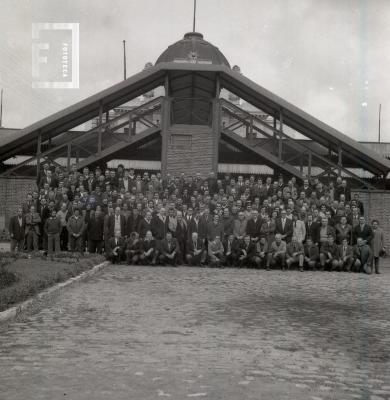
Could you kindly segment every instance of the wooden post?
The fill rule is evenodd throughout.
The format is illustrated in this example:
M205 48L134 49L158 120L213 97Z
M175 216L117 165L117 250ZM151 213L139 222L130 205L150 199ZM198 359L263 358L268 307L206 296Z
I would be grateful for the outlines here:
M101 155L102 147L102 121L103 107L102 102L100 102L99 107L99 120L98 125L99 123L98 130L98 154Z
M40 164L41 156L40 158L41 150L42 138L42 134L40 130L38 134L37 147L37 167L36 165L37 171L37 176L39 176L40 170Z
M221 127L221 121L220 116L221 118L220 100L215 99L212 104L212 116L213 114L212 131L214 136L213 139L213 150L212 155L213 159L212 161L213 171L217 177L218 171L219 148L220 135Z
M71 150L71 143L68 143L67 148L67 169L69 173L70 170L70 166Z
M273 117L273 129L274 147L274 154L277 154L277 135L276 131L277 125L276 112Z
M165 97L168 98L170 93L169 92L169 76L167 72L165 75L164 85L165 93Z
M283 126L283 113L281 108L279 111L280 121L280 125L279 129L280 131L279 140L278 153L278 157L281 162L282 158L283 146L282 140Z
M133 115L130 111L129 115L129 119L128 132L128 138L129 136L129 139L132 134L132 117Z
M308 178L310 181L311 177L311 173L312 161L312 153L310 152L309 151L308 167Z
M338 171L338 175L340 178L341 174L342 160L342 149L340 144L338 147L338 166L339 166Z
M162 118L161 123L162 148L161 151L161 171L163 179L166 179L167 173L167 167L168 145L169 137L170 117L171 99L168 97L164 97L162 101L161 118Z
M220 89L221 91L220 82L220 77L218 73L216 76L216 94L215 96L218 100L220 96Z
M250 129L249 131L251 141L253 138L253 117L254 116L250 115Z

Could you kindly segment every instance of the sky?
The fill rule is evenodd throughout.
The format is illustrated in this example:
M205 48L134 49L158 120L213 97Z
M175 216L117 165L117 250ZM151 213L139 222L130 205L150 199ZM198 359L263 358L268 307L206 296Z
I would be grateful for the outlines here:
M197 0L197 31L203 33L205 39L220 48L232 65L240 65L242 74L317 118L355 139L363 141L378 141L379 104L382 104L381 125L381 140L390 142L390 0ZM123 79L123 55L122 40L126 39L128 77L142 70L146 62L154 62L169 45L181 39L185 33L192 30L193 0L0 0L0 88L4 88L3 127L22 128L116 83ZM32 88L32 23L55 22L80 23L80 86L76 89L44 89Z

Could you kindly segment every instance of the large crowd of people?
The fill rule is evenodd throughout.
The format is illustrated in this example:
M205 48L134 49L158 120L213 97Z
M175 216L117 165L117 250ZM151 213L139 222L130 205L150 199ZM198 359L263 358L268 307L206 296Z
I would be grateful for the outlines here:
M317 177L299 182L293 176L287 180L281 175L275 180L271 177L240 176L236 178L226 175L219 179L212 171L206 179L200 176L169 176L163 179L160 173L137 173L120 165L115 169L85 168L80 172L75 165L69 172L45 163L37 179L37 190L27 196L9 222L12 251L44 251L50 256L63 251L104 254L113 263L123 262L146 265L191 265L223 267L228 266L271 269L321 270L378 273L380 257L385 253L384 235L378 221L366 221L364 207L357 193L351 199L351 191L346 181L339 177L325 185Z

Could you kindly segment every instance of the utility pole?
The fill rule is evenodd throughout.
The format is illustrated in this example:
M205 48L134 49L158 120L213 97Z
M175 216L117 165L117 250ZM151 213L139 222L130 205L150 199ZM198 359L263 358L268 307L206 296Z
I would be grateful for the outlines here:
M378 143L382 142L381 141L381 103L379 106L379 114L378 131Z
M197 0L194 0L194 4L193 19L193 32L195 32L196 24L196 12L197 4Z
M0 129L2 126L2 122L3 106L3 89L1 89L0 105Z
M126 42L127 41L123 40L123 53L124 61L123 59L124 65L124 80L126 80L126 46L125 48L126 44Z

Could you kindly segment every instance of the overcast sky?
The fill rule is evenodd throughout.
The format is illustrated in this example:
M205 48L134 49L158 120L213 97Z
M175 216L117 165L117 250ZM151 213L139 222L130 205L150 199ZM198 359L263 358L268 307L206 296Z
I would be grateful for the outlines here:
M378 136L378 108L382 102L382 141L390 141L390 0L198 0L197 30L204 34L205 39L218 46L232 65L239 65L244 75L271 91L346 134L358 140L376 141ZM192 30L193 0L0 0L0 87L4 88L3 127L22 128L73 103L89 96L120 81L123 76L122 53L122 39L127 40L127 76L138 73L148 61L154 62L166 47L181 38L185 32ZM32 22L78 22L80 26L80 89L32 89L31 56L32 41L31 26Z

